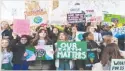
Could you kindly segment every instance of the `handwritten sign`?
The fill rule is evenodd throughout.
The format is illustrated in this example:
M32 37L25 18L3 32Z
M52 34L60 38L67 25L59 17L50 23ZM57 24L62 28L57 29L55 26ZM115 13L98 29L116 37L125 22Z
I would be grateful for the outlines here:
M102 17L100 16L95 16L91 17L89 21L92 22L101 22L102 21Z
M53 60L54 59L53 54L54 56L53 46L51 45L45 45L43 46L36 46L35 54L36 56L36 60Z
M91 18L93 17L95 12L93 11L95 10L87 10L85 11L86 21L89 22L90 22L94 20L94 19Z
M72 24L73 23L82 23L86 21L84 13L69 13L71 14L67 14L67 17L68 23Z
M13 28L13 32L19 35L19 36L24 35L29 35L30 33L30 21L29 20L25 20L21 19L23 20L19 19L15 19L14 22Z
M121 15L108 14L105 14L104 17L104 21L107 22L115 22L113 21L118 20L118 23L125 23L125 17Z
M109 70L114 71L125 71L125 59L112 59L111 64L111 69Z
M38 15L30 16L26 16L26 19L30 20L31 23L29 24L39 24L37 25L41 24L46 23L48 19L48 15L46 14L42 15L40 15L36 16Z
M114 37L119 38L124 38L125 34L125 26L117 28L112 28L111 30L113 34Z
M87 43L85 42L64 42L58 41L57 43L57 47L58 51L56 57L58 59L79 59L84 60L88 57L86 56L87 54L86 55L87 49Z
M39 4L39 1L35 0L36 1L32 0L26 0L25 3L25 12L24 13L26 17L26 19L29 19L32 25L33 24L39 24L46 23L48 19L48 15L46 10L42 9L41 8Z

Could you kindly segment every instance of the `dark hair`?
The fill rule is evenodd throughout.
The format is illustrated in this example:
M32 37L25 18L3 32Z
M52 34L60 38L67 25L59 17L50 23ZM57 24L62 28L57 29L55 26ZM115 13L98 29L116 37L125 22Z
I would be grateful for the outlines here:
M10 44L10 40L8 39L2 39L2 41L5 40L7 40L9 44L7 48L6 46L7 49L7 52L10 52L11 50ZM3 46L1 50L3 52L4 51L3 48Z
M43 30L46 34L46 37L44 39L46 42L47 43L49 39L50 41L50 38L48 36L48 32L46 30L42 29L40 29L35 36L35 37L31 42L32 45L37 45L38 43L39 38L40 40L39 32L40 34Z
M26 45L30 44L30 36L28 35L23 35L18 39L21 40L22 38L26 38L27 40L27 41ZM20 41L19 40L19 42L20 42Z
M53 30L56 29L58 30L58 35L59 33L59 29L57 27L53 27L52 30L52 34L53 32Z
M90 33L91 35L91 32L87 32L83 34L83 40L87 40L85 39L87 38Z
M109 62L107 61L111 61L111 59L123 59L123 58L120 54L118 45L114 43L110 43L112 44L108 44L104 49L101 60L102 65L104 66Z
M64 32L60 32L58 38L59 41L61 39L59 38L61 33L63 33L65 35L65 39L67 42L68 38L68 35Z

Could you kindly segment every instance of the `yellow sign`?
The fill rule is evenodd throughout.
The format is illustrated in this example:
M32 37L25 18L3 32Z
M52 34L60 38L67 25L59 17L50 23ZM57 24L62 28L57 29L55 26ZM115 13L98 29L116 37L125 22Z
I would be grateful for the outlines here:
M29 19L31 24L39 24L46 23L46 22L48 19L48 15L46 10L44 10L41 8L38 0L26 0L25 3L25 12L24 13L26 17L26 19Z
M26 8L25 15L28 16L32 16L37 15L35 16L39 15L42 15L47 14L47 11L44 11L40 8L39 3L37 0L31 0L33 1L26 0L25 5L25 10Z

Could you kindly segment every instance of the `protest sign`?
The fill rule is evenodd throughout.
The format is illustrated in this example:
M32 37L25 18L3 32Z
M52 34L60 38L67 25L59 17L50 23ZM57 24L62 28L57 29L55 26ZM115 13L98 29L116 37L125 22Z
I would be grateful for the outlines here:
M110 70L113 71L125 71L125 59L112 59L111 63L111 67Z
M70 13L68 14L67 15L67 19L68 23L73 24L80 23L84 23L86 21L85 16L85 14L83 13Z
M59 59L77 59L84 60L88 57L86 56L87 54L87 43L85 42L66 42L58 41L57 43L57 47L58 51L56 55L56 58Z
M51 45L45 45L43 46L36 46L35 52L36 58L36 60L53 60L54 59L53 54L54 56L53 46Z
M26 57L25 57L27 61L32 61L36 60L35 49L36 48L32 46L27 46L26 49L25 53L26 51L27 55Z
M83 34L86 32L78 32L77 31L76 36L75 40L77 41L79 41L83 40Z
M46 23L48 19L48 15L46 10L41 9L40 4L39 6L39 1L35 0L36 1L32 0L26 0L25 3L25 12L24 12L26 19L29 19L32 25L33 24L39 24Z
M101 22L102 21L102 17L100 16L94 16L92 17L87 21L92 22Z
M64 31L64 28L60 25L55 25L53 26L57 28L61 31Z
M15 19L13 23L14 23L13 26L13 32L19 35L19 36L24 35L29 35L30 33L30 24L29 20L25 20L21 19L23 20L19 19Z
M113 21L118 20L118 23L125 23L125 17L121 15L108 14L105 14L104 17L104 21L107 22L115 22Z
M119 38L124 38L125 36L125 26L121 27L113 28L111 30L112 32L114 37Z
M26 49L26 53L28 54L26 57L27 62L28 61L32 61L36 60L36 57L34 52L30 50Z
M57 8L59 5L59 0L53 0L53 10Z
M86 10L85 12L86 20L87 22L91 22L91 20L90 20L94 15L95 17L95 13L94 10Z

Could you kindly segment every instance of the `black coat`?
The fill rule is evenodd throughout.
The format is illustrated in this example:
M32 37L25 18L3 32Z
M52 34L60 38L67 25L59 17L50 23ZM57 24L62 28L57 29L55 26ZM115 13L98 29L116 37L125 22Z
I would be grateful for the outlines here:
M49 29L51 28L47 28L48 35L51 40L51 42L56 43L58 38L59 33L58 35L57 33L57 35L53 33L54 32Z
M8 36L10 40L12 37L12 30L7 30L9 29L5 30L2 32L2 39L4 36Z
M91 65L96 63L99 62L99 56L98 58L99 55L97 51L93 49L99 48L99 47L96 42L92 41L88 41L90 42L87 42L87 60L76 60L76 67L79 68L77 69L82 68L86 70L91 70L92 68L92 66L87 67L87 64ZM90 54L94 54L94 57L93 64L90 60L90 56L89 58Z
M15 64L21 64L22 63L24 59L24 55L26 47L27 46L20 43L17 43L17 41L18 40L14 39L12 41L11 39L11 44L13 55L12 63L13 62Z

